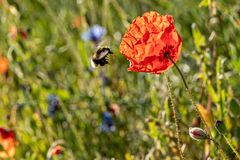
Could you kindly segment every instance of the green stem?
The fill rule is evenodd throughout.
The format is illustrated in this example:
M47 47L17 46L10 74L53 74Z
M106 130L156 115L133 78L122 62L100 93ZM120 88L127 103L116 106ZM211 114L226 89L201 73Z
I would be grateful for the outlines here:
M194 101L193 98L191 91L188 86L184 77L180 69L174 61L169 55L170 54L165 54L166 57L173 63L181 77L184 83L186 89L190 97L189 97L191 101L192 105L192 107L193 105L195 109L201 119L202 123L203 121L204 127L208 130L206 131L210 131L207 126L206 122L205 121L201 115L200 111L198 110L197 106Z
M222 135L226 141L227 143L235 154L236 154L237 158L240 160L240 156L236 149L234 147L231 143L229 139L224 135L222 133Z
M210 129L208 127L206 122L203 118L193 98L191 91L188 86L184 77L180 69L169 54L167 53L165 53L165 56L173 63L176 68L182 79L186 89L189 95L189 96L192 106L194 106L194 108L200 118L203 123L208 135L209 139L213 140L213 142L215 142L212 137L210 131ZM225 157L227 157L222 153L224 153L222 148L221 148L219 144L218 148L219 146L219 150L222 156ZM214 143L215 145L217 144L215 143Z
M180 69L176 64L173 59L168 55L170 54L165 54L165 55L174 65L178 71L178 72L180 75L184 83L186 89L189 90L189 88L183 75Z
M221 148L220 144L218 143L213 139L209 137L209 141L210 140L214 143L216 147L219 151L222 156L223 156L224 160L228 160L228 159Z
M182 160L184 160L185 159L183 154L181 150L180 136L179 133L179 123L177 119L176 112L176 108L174 102L174 98L171 86L168 75L167 74L166 72L165 75L166 80L169 93L170 97L171 103L173 114L173 116L175 124L176 130L177 144L179 152L179 154Z

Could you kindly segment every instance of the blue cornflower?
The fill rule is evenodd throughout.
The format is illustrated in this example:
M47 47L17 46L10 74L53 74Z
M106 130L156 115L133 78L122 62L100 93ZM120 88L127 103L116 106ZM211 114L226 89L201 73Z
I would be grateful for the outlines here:
M99 25L95 25L91 27L86 31L82 33L81 38L85 41L90 41L97 42L101 40L102 38L106 33L106 29L105 29Z
M48 113L50 117L53 117L56 111L59 107L59 101L57 96L53 94L49 94L51 95L48 95L47 99L48 105Z
M116 130L116 128L113 124L111 114L110 112L105 112L103 113L102 122L100 126L101 131L106 132L110 132L110 131L112 132Z
M111 114L110 112L104 112L103 115L102 120L103 118L103 123L110 125L108 126L112 125L112 121Z
M100 126L100 130L103 132L113 132L117 129L116 128L113 124L112 126L107 126L107 125L102 123Z

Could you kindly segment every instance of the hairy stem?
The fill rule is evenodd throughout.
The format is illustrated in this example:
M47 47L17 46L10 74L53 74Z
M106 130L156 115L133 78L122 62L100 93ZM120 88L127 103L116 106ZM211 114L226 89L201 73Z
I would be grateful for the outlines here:
M176 132L177 142L179 153L180 156L182 160L184 160L185 159L183 154L181 150L180 136L179 133L179 124L176 114L176 109L174 101L174 98L171 86L167 73L165 73L165 76L167 84L168 89L171 102L172 112L173 110L173 116L175 124Z
M211 140L219 151L222 156L224 160L228 160L228 159L222 149L219 143L218 143L213 139L209 137L209 140Z
M180 69L168 53L165 53L165 56L173 63L176 68L182 79L186 89L189 95L189 96L192 106L194 106L194 108L201 120L202 121L205 128L207 132L209 139L213 140L213 142L217 142L215 141L214 141L211 135L210 129L208 127L206 122L203 118L193 98L191 91L188 86L184 77ZM222 148L221 148L219 144L218 148L219 146L219 150L222 156L225 157L227 157L222 153L224 153ZM215 143L214 143L215 145L217 144Z
M170 54L165 54L166 57L173 63L176 68L182 79L186 89L189 95L189 96L192 106L194 106L195 109L201 119L202 123L203 121L204 126L207 130L209 133L209 130L206 123L197 107L197 106L194 101L193 98L191 91L188 86L184 77L180 69L174 61L169 55Z

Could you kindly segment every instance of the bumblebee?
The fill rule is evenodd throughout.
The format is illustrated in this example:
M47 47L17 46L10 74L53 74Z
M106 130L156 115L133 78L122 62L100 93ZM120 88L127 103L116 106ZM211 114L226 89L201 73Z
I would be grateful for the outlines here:
M109 54L113 54L114 53L110 50L111 49L107 47L103 47L98 49L97 50L95 54L94 54L91 60L91 64L94 68L99 65L102 66L107 65L105 64L109 64L107 57Z

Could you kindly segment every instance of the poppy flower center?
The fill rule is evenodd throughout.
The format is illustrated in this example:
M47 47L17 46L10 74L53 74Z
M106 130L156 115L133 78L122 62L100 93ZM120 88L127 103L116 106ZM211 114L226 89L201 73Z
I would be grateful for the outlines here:
M169 58L173 58L174 57L173 48L172 46L168 46L164 47L164 48L161 52L159 59L159 61L167 63L169 62Z
M170 57L174 56L173 53L173 46L167 46L163 49L163 53L165 54L163 54L166 59L168 56L172 56Z
M169 55L169 51L167 51L164 53L164 57L170 56Z

